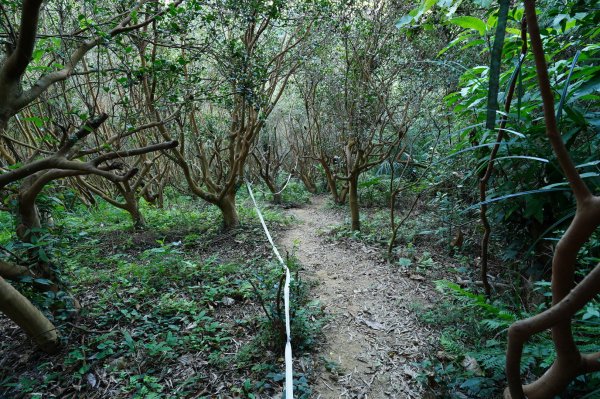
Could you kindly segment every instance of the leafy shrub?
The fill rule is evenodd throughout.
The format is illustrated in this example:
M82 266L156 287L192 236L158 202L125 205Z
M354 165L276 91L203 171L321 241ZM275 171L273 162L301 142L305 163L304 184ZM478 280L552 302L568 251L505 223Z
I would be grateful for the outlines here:
M264 315L261 321L261 328L262 332L258 339L260 346L282 354L286 341L283 287L285 280L285 274L278 262L267 263L268 272L261 278L257 279L259 283L252 283L257 300L260 302ZM300 279L299 270L299 264L296 258L290 257L287 261L288 267L293 276L290 282L290 323L293 348L301 352L309 350L314 347L320 332L323 322L322 311L319 302L309 300L309 288L305 282Z
M424 370L433 370L433 374L421 374L421 381L435 387L440 396L451 398L467 397L471 398L498 397L506 385L504 373L507 329L515 320L530 316L529 312L515 313L502 300L498 299L491 303L482 295L475 294L470 290L446 281L438 281L437 286L445 295L445 301L420 316L423 322L433 325L442 330L439 342L442 352L418 365ZM555 353L550 333L537 335L527 344L523 353L521 373L530 378L541 375L554 361ZM600 332L596 329L600 322L600 303L592 302L586 308L579 312L574 323L575 336L582 351L596 351ZM600 388L600 376L591 374L579 378L571 384L565 397L580 395ZM537 289L542 296L548 295L549 284L538 284ZM544 310L548 305L541 303L534 313Z

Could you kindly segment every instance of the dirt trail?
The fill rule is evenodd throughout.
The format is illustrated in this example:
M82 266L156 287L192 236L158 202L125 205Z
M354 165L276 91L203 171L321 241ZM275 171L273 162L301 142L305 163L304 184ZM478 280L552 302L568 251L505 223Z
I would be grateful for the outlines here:
M317 282L312 294L320 301L331 320L324 329L326 343L320 355L324 360L317 385L313 388L314 398L421 398L424 394L414 379L417 369L410 363L422 358L429 351L433 333L424 329L416 320L414 303L426 306L431 289L418 279L414 280L382 260L379 251L356 242L349 243L329 242L320 233L342 223L343 217L332 210L324 208L325 198L317 197L310 206L289 210L300 222L285 233L279 243L291 253L293 247L305 270L305 276Z

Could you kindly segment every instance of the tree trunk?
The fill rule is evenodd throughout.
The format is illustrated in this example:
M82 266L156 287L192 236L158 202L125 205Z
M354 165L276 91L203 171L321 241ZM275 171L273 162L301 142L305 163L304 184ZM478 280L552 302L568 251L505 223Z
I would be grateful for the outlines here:
M302 181L303 182L305 187L310 193L315 194L317 193L317 188L313 181L309 178L306 174L300 173L299 176Z
M26 298L0 276L0 311L4 313L9 318L25 331L28 336L45 352L52 354L57 352L59 348L59 340L57 331L53 324Z
M93 193L82 185L77 184L77 188L81 194L80 199L83 204L88 208L92 208L97 206L97 202L95 198Z
M125 201L125 209L130 215L132 219L133 225L135 230L142 230L145 226L145 220L143 214L140 212L138 198L134 192L124 192L123 194Z
M155 206L159 209L163 209L164 207L164 190L167 183L165 179L158 184L157 185L157 189L155 202Z
M128 210L132 219L134 229L137 230L141 230L145 228L146 224L145 219L143 215L139 210L139 206L136 206Z
M229 230L234 228L239 225L239 219L238 214L236 209L235 198L235 193L225 195L220 202L216 204L221 211L223 218L223 226L224 230Z
M27 267L8 262L0 260L0 277L10 280L15 280L23 276L32 275L31 271Z
M281 204L282 200L282 196L280 191L279 191L274 179L269 178L268 176L263 176L263 179L270 191L271 191L273 198L272 200L273 204L277 205Z
M346 199L348 192L348 184L345 184L340 191L339 196L338 194L338 199L337 203L338 205L342 205L346 203Z
M321 160L320 162L323 167L325 173L327 184L331 193L336 204L340 204L340 199L339 197L335 179L329 168L329 167L326 162Z
M40 222L39 212L35 203L35 198L32 200L27 199L25 200L20 197L19 200L17 212L17 225L16 232L19 239L24 242L30 242L32 229L37 229L41 228L41 220Z
M17 210L17 222L16 233L18 238L23 242L28 243L32 243L32 230L42 228L40 214L36 204L37 192L32 192L29 188L28 183L24 183L25 187L22 187L19 196ZM28 251L29 262L36 264L32 267L33 274L40 278L51 280L52 285L38 285L34 283L34 287L42 291L52 291L57 292L64 288L51 262L40 257L40 250L36 247L32 247Z
M395 208L396 198L399 191L395 190L391 190L390 201L389 203L390 215L391 237L388 243L388 247L387 254L391 259L393 249L395 245L397 237L397 234L399 227L396 226L395 215ZM394 178L393 169L393 164L392 166L392 171L390 187L392 187L393 182Z
M157 193L156 207L159 209L164 209L164 191L162 187L158 190L160 191Z
M349 181L349 201L351 216L351 223L353 231L359 231L360 229L359 209L358 194L358 176L351 175Z

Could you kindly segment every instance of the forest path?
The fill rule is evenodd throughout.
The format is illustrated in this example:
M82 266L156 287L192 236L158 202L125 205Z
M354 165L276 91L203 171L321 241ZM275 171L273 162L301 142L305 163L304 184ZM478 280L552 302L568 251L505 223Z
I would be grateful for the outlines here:
M314 398L423 398L423 393L415 379L417 369L410 363L423 358L431 350L430 343L435 333L424 329L416 320L414 304L420 304L419 308L428 307L432 289L417 277L415 281L402 273L397 268L381 259L381 249L370 248L359 242L329 242L321 233L343 222L343 216L334 210L325 208L325 198L315 197L310 205L288 211L299 221L293 228L285 232L279 241L283 250L295 253L303 267L304 277L316 282L311 295L320 301L330 319L324 328L325 343L318 355L322 360L323 369L318 371L318 383L312 387Z

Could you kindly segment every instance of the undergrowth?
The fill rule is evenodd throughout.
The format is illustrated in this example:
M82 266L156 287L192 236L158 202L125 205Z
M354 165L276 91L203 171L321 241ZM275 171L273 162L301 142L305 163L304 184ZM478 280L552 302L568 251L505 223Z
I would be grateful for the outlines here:
M391 266L405 272L412 278L417 274L423 275L422 281L435 287L440 294L437 298L432 296L432 304L415 306L414 310L421 322L438 332L438 350L429 354L427 359L415 365L422 371L418 379L435 397L460 399L469 398L500 398L506 385L505 366L508 327L514 322L540 313L549 307L551 298L550 283L544 280L536 282L527 296L527 306L522 305L522 287L512 283L519 269L528 267L530 260L518 252L511 252L511 244L503 246L499 239L494 240L490 248L491 259L490 266L494 273L495 294L492 300L485 299L476 283L479 279L478 260L474 254L478 254L480 232L471 228L479 222L470 213L463 211L468 206L453 199L448 195L438 192L424 196L413 212L400 227L396 244L389 261ZM349 220L331 230L331 237L336 240L350 239L380 248L381 254L385 254L390 234L389 209L381 207L387 198L381 190L371 190L369 185L367 201L371 209L362 209L361 231L351 231ZM536 335L527 343L523 352L521 371L525 382L535 380L551 366L555 358L555 351L550 332ZM585 353L598 351L600 316L600 302L594 301L581 310L574 319L573 328L578 348ZM594 373L576 378L559 398L600 398L600 375ZM594 238L580 253L578 278L583 278L598 262L599 238ZM449 244L459 228L465 234L462 246L452 251ZM501 225L496 237L512 238L510 231ZM402 220L408 206L400 204L397 219ZM369 182L373 187L381 183L380 178ZM559 237L562 232L557 229L552 236ZM548 238L549 243L557 238ZM410 203L410 196L405 202Z
M220 229L219 210L184 196L171 196L163 210L142 202L141 208L148 222L145 230L134 232L127 214L100 201L96 208L58 209L60 222L47 231L41 247L59 268L68 288L68 296L77 299L82 308L77 312L71 305L57 307L56 299L35 291L28 281L18 285L57 325L63 340L63 349L55 358L24 347L23 335L15 330L0 344L0 396L31 398L59 397L70 398L99 398L132 397L136 398L211 397L222 395L252 398L281 392L283 383L283 366L281 358L285 337L280 334L281 315L277 309L280 302L282 266L274 262L257 218L245 195L241 195L238 209L242 225L236 231L224 234ZM290 255L289 264L293 272L291 292L292 330L295 355L299 356L313 349L319 338L322 316L320 305L309 299L307 286L301 278L300 264ZM263 214L272 231L293 221L276 208L263 206ZM299 374L294 378L298 397L310 396L309 377ZM3 221L4 245L20 251L13 243L11 220Z
M506 331L514 321L534 315L546 309L548 305L542 302L532 312L515 312L501 297L490 303L483 295L475 294L471 290L447 281L437 281L437 287L444 295L444 299L434 307L419 314L421 321L441 331L439 343L441 350L419 365L424 371L420 379L435 389L438 397L463 398L500 397L506 385L505 374ZM545 372L555 359L555 352L550 333L546 332L535 336L526 344L521 364L521 372L527 380L531 380ZM594 301L576 315L573 326L579 348L584 352L595 351L600 334L597 327L600 323L599 303ZM596 398L600 393L600 379L597 373L578 377L560 397L565 398ZM541 296L549 296L549 284L540 283L535 287Z

